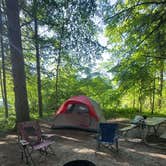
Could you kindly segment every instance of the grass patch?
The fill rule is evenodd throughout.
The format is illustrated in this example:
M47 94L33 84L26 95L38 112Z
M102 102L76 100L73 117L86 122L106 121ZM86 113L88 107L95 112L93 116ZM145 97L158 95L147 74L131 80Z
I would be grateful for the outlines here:
M166 111L157 111L153 113L152 115L150 111L144 111L141 113L139 113L138 109L124 108L126 109L122 108L120 109L116 109L106 110L104 111L104 115L106 119L121 118L133 119L136 115L146 115L148 117L156 116L159 117L166 117ZM13 111L12 110L10 114L8 119L5 119L3 110L2 112L1 110L0 115L0 131L6 131L14 128L15 126L16 117L15 116L15 112ZM48 111L43 111L43 115L42 119L46 119L48 117L52 117L55 111L56 110L50 110ZM38 112L32 111L34 112L30 112L30 116L31 120L35 120L39 119L39 117Z
M0 131L5 131L10 130L14 128L16 123L16 116L14 111L10 111L9 118L5 119L4 114L4 113L2 110L0 113ZM53 115L55 111L53 110L49 110L51 111L43 111L43 115L42 119L46 119L44 118L49 117ZM39 117L38 112L33 112L35 111L31 112L30 113L30 118L31 120L35 120L39 119Z
M15 127L15 120L16 122L15 114L10 114L9 118L5 119L3 116L3 119L1 115L0 118L1 116L0 121L0 131L4 131L12 129Z
M113 110L115 109L107 110L105 110L104 113L106 119L119 118L125 118L132 119L137 115L146 115L148 117L153 117L151 116L160 117L166 117L166 111L163 110L163 111L154 112L152 115L150 111L144 111L141 113L137 110L139 109L124 108L126 109L122 108L120 109Z

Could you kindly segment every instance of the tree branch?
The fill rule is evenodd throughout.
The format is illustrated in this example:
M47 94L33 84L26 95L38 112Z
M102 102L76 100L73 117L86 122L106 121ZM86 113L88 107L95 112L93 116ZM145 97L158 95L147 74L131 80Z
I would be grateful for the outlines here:
M156 4L157 5L166 4L166 1L159 2L155 1L151 2L145 2L139 3L128 8L121 11L106 19L104 20L107 21L119 15L120 15L125 12L132 10L134 10L134 8L140 6L145 5L149 5Z
M143 42L157 30L158 30L163 23L165 23L166 19L162 19L162 17L164 14L161 16L161 19L158 25L150 32L141 40L138 44L129 51L124 54L123 55L123 56L127 54L131 54L130 55L136 51Z
M165 61L166 57L164 56L145 56L148 57L153 58L164 59Z

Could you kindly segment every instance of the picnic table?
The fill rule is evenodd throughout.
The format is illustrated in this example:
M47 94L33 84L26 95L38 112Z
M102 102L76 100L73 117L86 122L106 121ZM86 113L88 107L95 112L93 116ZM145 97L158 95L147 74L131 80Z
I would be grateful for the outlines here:
M159 129L162 123L163 124L165 121L166 123L166 118L162 117L150 117L146 119L145 122L144 126L146 127L142 128L142 141L146 143L147 143L146 137L151 134L157 136L158 138L159 134Z
M164 133L159 136L161 137L159 138L166 139L166 130Z
M159 133L159 128L162 123L166 122L166 118L162 117L150 117L152 118L148 118L145 120L145 124L148 130L147 129L148 133L152 127L153 129L154 133L157 137L159 135L158 131Z
M132 130L136 128L140 128L139 129L141 135L141 138L143 142L146 142L146 137L151 133L156 136L159 136L159 129L162 123L166 122L166 118L162 117L148 117L147 119L139 121L139 122L134 124L130 124L126 127L120 129L120 133L121 131L125 137L126 138L127 133Z

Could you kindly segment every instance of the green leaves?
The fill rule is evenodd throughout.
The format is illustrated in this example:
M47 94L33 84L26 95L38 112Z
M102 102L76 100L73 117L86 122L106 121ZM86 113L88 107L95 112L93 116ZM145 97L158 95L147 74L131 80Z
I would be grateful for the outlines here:
M131 94L134 88L134 93L137 92L138 98L151 97L155 90L154 91L155 85L158 89L160 83L156 79L156 75L160 70L160 74L159 78L162 83L163 81L162 75L163 71L163 65L159 66L157 64L165 64L162 58L163 56L160 56L161 58L156 58L157 55L162 55L166 50L164 44L166 47L166 40L162 37L166 36L166 30L165 32L166 24L162 21L166 21L166 8L164 7L166 3L165 1L134 1L118 1L114 4L110 6L109 2L102 1L103 12L103 17L106 25L105 34L109 39L109 44L110 52L112 56L111 60L115 59L114 64L116 65L108 70L114 74L114 81L118 84L117 88L122 94L130 92ZM162 94L160 87L160 94ZM156 84L154 85L154 79Z

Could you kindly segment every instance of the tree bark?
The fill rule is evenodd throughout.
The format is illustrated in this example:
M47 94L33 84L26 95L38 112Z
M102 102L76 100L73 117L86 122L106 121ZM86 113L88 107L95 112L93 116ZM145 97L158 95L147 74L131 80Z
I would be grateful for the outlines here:
M56 106L55 104L56 108L58 108L59 94L58 90L59 84L60 69L59 71L61 63L61 57L63 53L62 43L64 30L64 22L61 29L60 42L59 49L57 61L56 73L56 77L55 90L55 94Z
M19 122L29 120L29 110L27 96L26 84L26 80L24 66L24 59L22 50L21 37L21 33L19 20L19 16L18 1L16 0L6 0L7 11L8 25L8 33L10 48L11 55L12 69L13 79L14 83L15 103L16 118L16 122Z
M37 15L38 6L37 8L37 2L38 1L34 0L34 23L35 33L34 37L35 41L36 57L37 74L37 81L38 97L38 106L39 116L41 117L43 116L42 105L42 97L41 88L42 90L41 80L40 65L40 58L39 47L38 32L38 28Z
M162 95L163 87L164 77L163 72L164 74L164 62L163 61L159 62L161 63L160 73L159 82L159 95L158 106L160 110L162 107Z
M160 63L160 69L159 84L159 92L158 107L160 111L162 107L163 90L164 78L164 61L161 59L159 63Z
M152 98L152 107L151 114L155 113L154 112L155 102L155 91L156 85L155 78L154 76L153 85Z
M135 109L136 98L135 89L134 89L133 102L132 101L133 109Z
M3 27L2 18L2 14L1 7L2 1L0 1L0 39L1 49L2 65L2 73L1 78L2 84L3 98L2 96L5 110L5 117L7 120L8 116L8 107L7 96L6 83L6 79L5 64L5 57L4 52L3 37Z
M141 80L139 91L138 102L139 100L139 112L142 113L143 102L141 101L143 101L142 96L142 82Z

